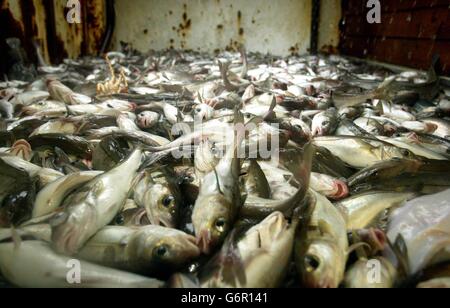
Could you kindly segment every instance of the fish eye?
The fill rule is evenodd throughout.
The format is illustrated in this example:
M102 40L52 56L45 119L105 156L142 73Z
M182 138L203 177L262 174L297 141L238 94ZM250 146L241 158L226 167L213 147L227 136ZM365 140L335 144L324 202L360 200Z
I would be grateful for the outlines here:
M216 229L220 232L224 232L224 231L226 224L226 220L224 218L220 218L216 220L215 225Z
M199 107L195 109L196 114L197 113L201 113L202 112L202 108Z
M316 256L310 255L306 255L304 259L305 268L308 273L311 273L316 271L320 266L320 261Z
M167 255L168 251L168 247L164 245L161 245L157 246L154 250L154 255L155 255L159 257L165 257L163 256Z
M162 205L167 208L168 207L171 205L174 200L174 197L172 195L169 195L165 196L162 200Z
M211 153L216 156L219 154L219 151L215 144L214 143L211 149Z
M326 126L330 125L330 122L329 121L326 121L322 122L323 127L324 126Z
M124 216L122 215L118 215L115 220L115 224L118 225L123 225L125 221Z
M405 149L406 150L401 150L401 154L406 157L407 157L411 156L411 152Z
M40 106L44 106L45 103L43 102L39 102L38 105Z

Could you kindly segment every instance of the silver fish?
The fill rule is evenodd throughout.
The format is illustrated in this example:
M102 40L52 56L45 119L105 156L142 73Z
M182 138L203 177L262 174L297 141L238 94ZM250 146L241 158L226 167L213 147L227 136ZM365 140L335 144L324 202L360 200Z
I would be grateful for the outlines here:
M132 182L141 163L142 154L142 150L135 150L126 161L110 171L103 174L95 178L75 192L68 196L63 204L64 210L51 220L52 230L52 240L54 248L58 251L69 255L77 252L87 241L91 237L100 229L112 221L112 220L118 213L127 199ZM83 224L83 228L78 227Z

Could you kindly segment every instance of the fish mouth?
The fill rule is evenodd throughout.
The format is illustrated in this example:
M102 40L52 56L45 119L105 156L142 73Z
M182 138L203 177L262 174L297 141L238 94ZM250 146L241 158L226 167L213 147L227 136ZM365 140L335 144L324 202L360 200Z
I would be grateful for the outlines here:
M342 181L339 180L334 182L334 189L335 193L331 196L332 199L337 200L343 199L349 195L349 189L347 185L347 184Z
M31 158L32 150L31 146L27 141L22 139L15 142L13 146L12 145L11 154L22 158L25 160L29 161Z
M380 251L384 250L385 247L387 243L387 239L385 233L382 231L378 229L370 229L369 232L371 238L376 248Z
M138 120L138 124L142 127L145 128L149 128L151 125L151 120L148 118L144 116L142 117Z
M186 235L181 242L183 243L183 248L186 252L188 260L189 259L191 259L197 257L201 254L201 251L198 245L197 244L197 240L194 236Z
M317 127L315 128L314 128L311 134L313 135L311 136L322 136L324 135L324 131L321 127Z
M425 123L426 127L427 133L431 134L435 132L438 128L439 127L435 124L431 123Z
M130 107L130 111L135 111L137 108L137 104L135 103L131 103L130 101L129 105Z
M19 114L19 116L30 116L34 114L35 112L35 110L29 107L23 107Z
M210 254L211 250L212 243L212 239L211 232L207 230L202 230L198 235L196 239L196 244L202 253L206 255Z

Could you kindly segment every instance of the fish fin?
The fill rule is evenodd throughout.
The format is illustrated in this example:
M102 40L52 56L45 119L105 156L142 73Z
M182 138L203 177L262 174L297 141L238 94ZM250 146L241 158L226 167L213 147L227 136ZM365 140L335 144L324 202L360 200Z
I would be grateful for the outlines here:
M263 117L263 119L265 119L269 118L272 113L277 105L276 97L273 95L272 101L268 111L267 112Z
M18 231L13 226L11 229L11 237L14 243L14 249L16 250L20 249L20 247L22 243L22 239Z
M428 71L428 81L436 80L437 79L441 69L440 64L440 55L438 54L434 54L432 60L431 65Z
M330 225L326 220L320 219L317 226L318 228L318 230L322 236L327 234L331 234L331 231L332 229Z
M312 168L312 164L313 158L315 152L314 147L310 141L303 147L303 151L300 147L293 147L280 151L280 161L284 168L285 168L293 174L295 179L302 185L304 186L305 194L308 189L310 177L310 172Z
M179 123L183 122L183 117L180 109L178 105L179 105L178 99L176 102L177 112L177 123Z
M240 75L240 78L243 79L247 77L248 69L248 59L245 46L244 44L241 44L239 48L239 51L241 55L243 63L243 67L242 71Z
M237 236L238 232L234 232L228 239L229 242L224 244L225 248L223 255L224 260L222 267L222 274L223 280L228 282L235 287L240 286L245 286L247 278L245 272L244 264L239 252L237 245Z
M204 104L203 98L200 92L201 91L197 91L197 97L202 105L203 104Z
M391 77L387 77L379 86L376 90L379 94L381 91L381 93L385 91L387 87L391 85L396 79L396 76L389 76Z
M228 70L231 62L218 60L218 63L222 79L224 83L225 87L228 91L233 91L235 90L235 86L232 85L228 78Z
M356 252L358 259L367 259L368 257L368 255L364 248L368 248L370 252L371 248L371 246L367 243L362 242L358 242L350 246L347 250L347 255L349 255L353 252Z
M391 209L387 209L382 212L370 223L369 227L372 227L377 228L383 231L386 231L389 218L389 214L392 212L393 208Z
M130 193L134 191L139 182L143 179L146 173L145 169L144 171L140 171L134 178L131 184Z
M401 233L400 235L399 233L393 245L389 240L388 243L389 245L396 256L398 260L401 267L405 274L409 274L410 270L410 267L408 255L408 251L406 243Z
M292 223L294 226L295 224L302 225L307 225L307 220L308 222L311 218L315 209L316 204L316 200L317 201L315 196L311 194L307 194L305 198L300 204L300 205L295 208L293 212Z
M172 153L174 149L169 149L161 151L157 151L155 152L152 147L145 146L143 149L150 152L151 153L147 154L138 171L142 171L153 166L156 163L166 158L167 157Z
M350 121L346 118L342 118L341 120L341 124L342 124L353 133L358 136L373 138L374 136L372 135L362 128ZM366 120L369 121L369 120L370 119Z
M70 106L71 105L67 105L65 106L66 108L66 114L67 112L66 117L69 118L71 116L75 116L75 114L71 111Z
M237 243L241 235L246 231L247 227L237 227L229 234L221 249L203 268L199 276L208 276L212 273L216 273L220 276L220 280L233 287L245 286L247 279L245 272L245 266L237 246Z
M217 188L220 194L223 195L224 195L224 194L221 189L220 184L220 182L218 174L216 168L214 168L213 171L214 172L217 184Z
M241 206L245 206L244 205L248 197L248 193L244 193L242 194L241 195Z

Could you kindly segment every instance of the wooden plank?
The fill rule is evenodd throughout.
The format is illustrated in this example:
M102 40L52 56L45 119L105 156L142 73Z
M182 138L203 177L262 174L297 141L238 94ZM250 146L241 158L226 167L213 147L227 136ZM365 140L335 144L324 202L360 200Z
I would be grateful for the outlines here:
M450 40L450 13L446 21L442 24L441 25L437 33L437 40Z
M444 9L448 8L450 4L449 0L406 0L386 1L380 0L381 5L381 9L383 13L391 13L405 11L411 12L422 9L426 8L439 9ZM343 9L344 15L349 16L366 16L370 8L367 8L367 0L343 0Z
M450 42L438 42L422 40L387 39L352 37L349 37L342 43L341 50L344 54L363 58L367 58L389 63L423 69L427 69L431 62L432 56L436 53L440 54L441 58L441 62L445 74L450 74L450 46Z
M436 39L439 31L443 31L443 37L448 36L448 23L450 13L450 9L445 10L427 9L423 9L413 12L402 12L382 14L382 22L379 24L368 24L366 17L356 16L347 17L345 21L345 27L344 34L354 36L367 36L390 37L407 38ZM441 28L447 21L447 28Z

